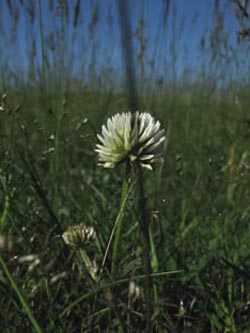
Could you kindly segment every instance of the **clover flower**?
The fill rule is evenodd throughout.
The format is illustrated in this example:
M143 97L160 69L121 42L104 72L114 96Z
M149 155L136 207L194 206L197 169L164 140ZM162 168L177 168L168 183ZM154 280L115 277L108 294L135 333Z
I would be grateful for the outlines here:
M165 131L160 128L160 122L155 120L150 114L145 112L141 113L138 110L135 114L129 113L116 114L107 121L107 125L102 125L102 133L97 135L100 143L96 145L95 151L99 154L99 164L106 168L112 168L119 163L124 161L128 161L131 163L138 163L143 167L152 170L151 164L155 161L155 157L160 153L160 144L165 140Z
M67 229L63 234L62 236L65 243L66 244L75 247L80 246L89 242L90 242L95 239L96 235L96 233L93 227L89 227L82 223L81 224L70 226Z

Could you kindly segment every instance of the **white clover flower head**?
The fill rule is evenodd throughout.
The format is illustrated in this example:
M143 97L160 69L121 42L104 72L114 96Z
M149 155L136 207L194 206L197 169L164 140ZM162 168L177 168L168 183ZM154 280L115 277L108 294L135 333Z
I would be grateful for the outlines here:
M141 113L138 111L133 114L132 112L117 114L107 120L107 125L102 125L102 133L97 135L100 142L96 146L95 150L99 156L99 164L106 168L112 168L119 163L124 161L128 161L131 163L138 163L143 167L152 170L152 164L154 161L156 156L161 152L160 147L165 138L165 131L160 128L160 122L155 120L150 114L145 112Z
M66 231L63 233L62 237L66 245L68 245L74 247L80 246L90 242L94 240L96 236L96 233L93 227L87 226L83 223L75 225L73 225L68 227Z

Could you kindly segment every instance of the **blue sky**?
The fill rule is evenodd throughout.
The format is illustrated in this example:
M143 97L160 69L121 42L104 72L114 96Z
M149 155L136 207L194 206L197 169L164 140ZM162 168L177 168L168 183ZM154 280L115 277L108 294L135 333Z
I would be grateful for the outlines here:
M167 19L164 26L163 20L166 1L160 0L130 0L130 15L132 28L134 33L138 24L138 19L143 17L144 21L143 32L147 40L145 63L146 76L150 77L150 68L149 64L152 60L155 62L154 71L156 75L166 77L171 80L175 71L178 77L182 76L184 71L195 74L200 71L202 64L210 59L211 53L209 42L213 24L216 19L214 12L214 0L171 0ZM70 68L74 75L81 73L85 75L94 58L96 69L111 66L118 77L122 75L122 53L119 21L117 7L117 0L80 0L81 12L76 32L73 27L74 11L77 0L67 1L69 12L68 21L58 14L62 0L55 0L51 2L55 5L51 11L49 5L50 0L41 0L41 8L45 49L49 49L49 36L54 35L56 43L60 44L61 52L64 58L65 66ZM36 54L34 58L35 65L41 65L41 39L39 21L39 1L23 0L24 6L17 0L11 0L11 8L7 6L7 1L1 1L2 24L1 29L1 52L0 59L2 68L9 67L15 72L26 74L30 65L30 60L29 56L33 39L35 43ZM224 33L228 36L229 45L234 49L237 44L237 33L239 26L234 14L234 5L232 1L222 0L219 2L219 12L223 14ZM95 8L98 17L93 40L90 34L90 23L93 18L93 12ZM30 20L27 9L31 3L35 3L35 19L33 25ZM48 62L53 66L59 65L52 52L48 51ZM136 62L139 44L138 39L134 36L133 40L135 53L134 58ZM66 32L64 39L60 39L58 32L65 22ZM205 46L202 52L200 47L202 36L205 37ZM18 14L19 19L15 27L13 23L13 17Z

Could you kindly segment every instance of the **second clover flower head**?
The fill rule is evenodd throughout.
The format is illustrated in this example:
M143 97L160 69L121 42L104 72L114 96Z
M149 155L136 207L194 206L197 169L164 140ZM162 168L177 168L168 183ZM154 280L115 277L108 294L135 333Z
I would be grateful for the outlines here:
M81 246L90 242L95 239L96 235L96 233L93 227L87 226L85 224L81 223L80 224L69 226L62 236L65 243L66 244L70 246L75 247Z
M125 113L117 114L107 120L107 124L102 126L102 133L97 135L100 142L96 146L95 150L99 156L99 164L107 168L112 168L116 165L124 161L128 161L131 163L138 163L143 167L152 170L152 164L154 161L156 156L161 152L160 147L165 138L165 131L160 128L160 122L155 120L150 114L145 112L141 113L138 111L134 113L129 112Z

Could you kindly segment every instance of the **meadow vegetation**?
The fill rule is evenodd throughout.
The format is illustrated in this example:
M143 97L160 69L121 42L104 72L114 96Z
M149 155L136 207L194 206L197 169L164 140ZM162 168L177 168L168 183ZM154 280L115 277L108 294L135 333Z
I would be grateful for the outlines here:
M8 10L14 29L18 29L18 17L25 15L31 33L27 38L28 75L8 62L8 57L1 53L0 105L0 331L4 333L26 332L142 332L149 329L147 314L147 277L144 266L144 250L140 225L139 193L134 189L129 193L124 213L115 273L112 269L113 241L108 252L104 267L101 266L112 228L119 212L125 166L121 164L112 169L105 169L97 165L97 155L94 151L101 125L113 114L127 112L129 107L124 74L117 75L108 50L101 49L107 61L102 67L98 60L98 25L102 17L99 1L90 5L88 26L83 30L84 13L81 1L75 1L72 7L65 1L47 1L49 14L58 19L58 25L50 31L45 29L42 1L1 2L2 10ZM205 53L203 71L190 78L185 71L180 78L174 67L178 56L178 43L172 45L166 63L172 70L169 81L157 70L158 62L147 64L147 46L144 25L147 21L147 10L140 4L141 14L136 23L134 37L138 108L151 113L166 131L164 154L152 171L146 171L144 176L145 214L149 222L151 319L150 331L155 332L231 332L248 333L250 329L250 229L250 152L249 83L241 74L249 69L244 61L241 65L236 61L248 48L246 39L232 51L225 46L223 24L212 25L202 43L210 43L205 52L201 43L201 54ZM65 244L61 235L68 227L80 223L95 228L96 238L84 246L92 266L88 268L82 252ZM163 9L157 36L154 54L164 61L165 51L161 46L166 21L175 19L172 1L163 1ZM70 52L79 41L76 36L82 36L82 52L89 45L89 60L82 59L80 74L75 75L77 61ZM223 21L223 12L215 0L214 16ZM115 15L116 6L110 1L110 16ZM92 273L96 268L97 275L101 267L102 271L99 279ZM2 27L6 40L11 40L6 30ZM236 0L239 21L241 8ZM207 50L211 58L207 63Z

